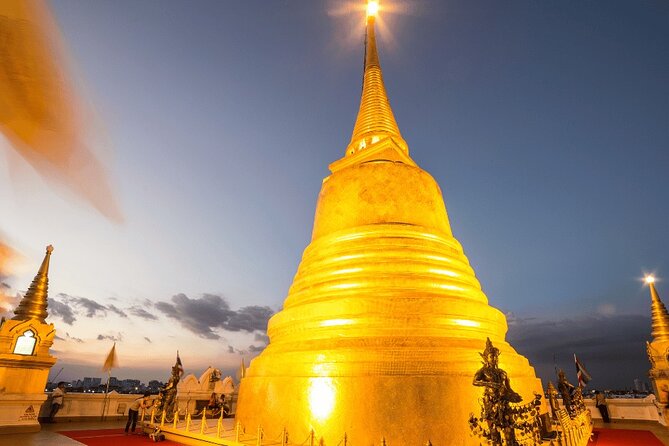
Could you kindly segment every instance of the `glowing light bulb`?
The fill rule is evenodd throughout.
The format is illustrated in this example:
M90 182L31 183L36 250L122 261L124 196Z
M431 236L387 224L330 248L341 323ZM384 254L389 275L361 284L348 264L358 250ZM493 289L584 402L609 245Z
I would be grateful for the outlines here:
M369 0L367 4L367 17L375 17L378 13L379 9L379 5L378 1L373 0Z
M651 284L655 282L655 277L651 275L649 275L644 278L646 284Z

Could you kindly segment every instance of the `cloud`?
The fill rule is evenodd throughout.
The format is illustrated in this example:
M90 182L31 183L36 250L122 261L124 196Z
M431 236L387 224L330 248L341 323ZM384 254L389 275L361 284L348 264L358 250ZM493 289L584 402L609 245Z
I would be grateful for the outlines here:
M72 325L74 321L76 321L72 308L68 305L59 301L54 299L50 299L48 303L48 311L51 316L61 318L65 324Z
M269 344L269 338L266 334L262 333L256 332L254 338L255 341L261 342L266 345Z
M248 306L240 309L236 312L232 312L229 320L222 323L222 328L229 331L246 331L250 332L258 330L263 331L267 330L267 322L274 312L269 307L253 306Z
M251 306L243 307L237 311L231 310L229 304L222 296L211 294L205 294L200 298L192 299L181 293L172 297L171 302L156 302L155 307L167 316L176 320L185 328L201 337L208 339L217 339L221 336L213 330L219 329L230 331L242 331L253 332L257 330L266 331L267 321L273 312L269 307Z
M57 295L66 303L71 303L84 310L85 312L85 316L90 318L95 316L99 314L100 315L107 315L107 307L91 299L83 297L78 297L72 296L62 293Z
M616 307L614 304L606 303L601 303L597 308L597 313L602 316L613 316L616 312Z
M228 346L228 353L232 354L235 353L235 350L233 346L229 345Z
M110 340L116 342L122 341L122 334L118 332L118 336L108 335L104 335L100 334L97 336L97 340Z
M507 340L519 353L527 357L546 385L548 380L555 381L554 367L556 363L575 379L574 362L573 358L574 352L593 377L592 388L622 388L631 387L635 378L646 379L650 366L647 360L645 342L650 339L651 322L649 317L634 315L610 315L548 321L533 320L510 325Z
M98 316L106 316L109 311L123 318L128 318L127 313L113 304L106 306L92 299L81 297L73 296L63 293L57 295L62 302L57 301L54 299L50 302L56 302L55 306L56 308L54 315L62 317L65 322L71 325L75 319L73 314L82 314L88 318L92 318ZM82 311L75 311L75 309L80 310Z
M133 315L141 318L147 320L158 320L157 316L138 306L133 306L128 309L129 313Z
M127 314L126 313L115 306L114 305L110 305L106 307L108 308L107 309L115 313L121 317L126 318L127 318Z
M9 291L9 287L3 287L3 283L0 287L0 316L10 318L14 316L14 310L18 305L20 301L21 297L19 294L11 294Z
M264 351L265 346L258 346L250 345L248 349L250 353L257 353L262 351L263 349Z
M70 335L68 332L65 333L67 338L68 339L78 343L84 343L83 339L71 336Z

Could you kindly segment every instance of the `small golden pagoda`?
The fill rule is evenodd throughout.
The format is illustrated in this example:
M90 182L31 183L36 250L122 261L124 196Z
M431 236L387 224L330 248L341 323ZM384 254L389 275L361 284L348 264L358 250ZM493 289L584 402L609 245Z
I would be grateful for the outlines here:
M650 289L651 301L652 341L647 343L647 352L651 367L649 374L655 395L662 404L668 404L669 380L669 314L665 306L658 295L655 285L655 278L652 276L646 276L645 281Z
M48 289L48 274L50 257L53 250L53 246L47 246L45 257L37 274L25 295L14 312L15 316L10 321L3 318L0 324L0 432L21 432L40 431L40 426L37 420L40 407L47 397L44 391L50 370L57 359L49 354L55 335L54 324L46 324Z
M472 385L472 378L481 365L480 351L485 347L487 336L501 350L500 365L507 372L525 403L532 401L534 392L543 394L541 384L530 364L505 341L507 322L502 312L490 306L459 242L453 237L441 192L435 180L410 158L408 147L399 130L386 94L376 44L374 14L367 14L363 93L351 140L343 158L329 165L332 174L324 179L318 201L311 243L306 249L282 310L271 318L268 325L269 345L250 365L242 379L236 412L238 420L248 433L261 426L266 438L278 438L284 428L295 444L311 436L327 445L345 444L342 440L358 445L386 444L403 446L424 444L477 445L479 441L469 434L468 415L478 411L482 390Z

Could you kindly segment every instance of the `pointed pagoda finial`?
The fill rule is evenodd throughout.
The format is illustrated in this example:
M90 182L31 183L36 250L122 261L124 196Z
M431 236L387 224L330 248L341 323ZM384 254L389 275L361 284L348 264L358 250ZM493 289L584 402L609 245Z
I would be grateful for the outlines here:
M645 277L645 283L650 287L651 301L651 310L652 332L653 340L669 340L669 313L660 298L655 287L655 277L651 275Z
M401 135L393 114L384 85L378 54L375 35L375 21L379 8L379 1L368 0L367 7L365 53L365 60L361 100L358 114L351 139L346 151L346 156L352 155L388 137L393 138L404 153L408 155L408 147Z
M21 301L19 305L14 311L15 315L12 320L38 320L39 322L46 323L48 299L48 274L50 258L54 246L50 245L46 247L46 254L37 274L33 280L28 290Z

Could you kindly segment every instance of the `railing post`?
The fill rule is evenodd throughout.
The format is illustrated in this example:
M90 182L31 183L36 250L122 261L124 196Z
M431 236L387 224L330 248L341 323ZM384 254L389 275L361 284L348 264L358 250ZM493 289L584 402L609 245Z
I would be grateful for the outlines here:
M382 437L382 439L381 446L387 446L386 443L385 437Z
M310 446L314 446L314 441L315 433L313 429L312 429L310 433Z
M153 426L155 419L155 405L152 409L151 414L150 422Z
M218 419L217 424L217 438L219 438L221 437L222 425L222 413L221 411L221 415Z
M343 446L347 446L347 434L345 431L343 441Z
M186 431L188 432L190 429L191 420L191 416L190 412L187 412L186 419Z
M288 436L286 428L284 427L282 431L282 439L281 446L287 446L288 438Z
M236 424L236 428L235 441L238 442L239 442L240 432L241 423L238 421Z
M167 410L163 409L161 417L161 421L160 426L163 427L165 422L166 415L166 411Z
M257 431L257 439L256 446L261 446L262 444L262 439L263 433L261 425L259 425Z
M140 422L143 423L145 418L146 408L142 408L142 414L141 412Z
M206 423L206 409L207 408L203 409L202 419L201 421L200 434L204 434Z
M175 406L175 409L173 421L173 428L176 430L179 419L179 411L178 406Z

